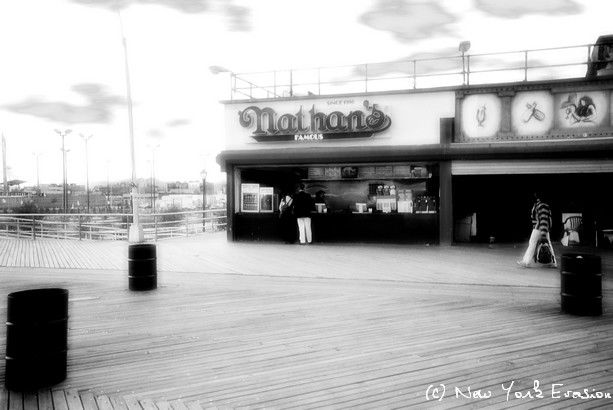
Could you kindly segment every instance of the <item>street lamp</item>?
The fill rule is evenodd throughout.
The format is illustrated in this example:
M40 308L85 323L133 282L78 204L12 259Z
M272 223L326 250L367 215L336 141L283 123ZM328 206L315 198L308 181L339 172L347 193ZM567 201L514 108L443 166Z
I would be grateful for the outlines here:
M132 187L131 191L133 220L129 230L129 242L134 243L139 243L144 241L144 232L139 220L138 201L138 193L136 181L135 151L134 142L133 116L132 107L131 85L129 71L128 54L127 41L124 32L120 9L118 7L117 11L119 19L124 55L124 65L126 81L126 91L128 114L130 143L131 163L131 183Z
M67 192L67 177L66 175L67 171L66 158L66 154L67 150L65 148L65 136L71 133L73 131L69 129L63 130L55 129L54 131L61 136L62 140L62 145L61 152L62 150L63 168L63 213L67 212L68 201Z
M39 174L40 176L39 169L39 159L43 152L34 152L32 153L35 158L36 172L37 190L39 195L41 194L40 185L40 181Z
M202 184L202 201L203 203L202 207L203 211L203 232L205 232L206 214L206 181L207 173L206 169L201 170Z
M88 141L94 136L92 135L86 136L82 134L80 134L81 138L83 139L85 143L85 147L86 169L86 186L87 208L87 213L91 212L90 211L90 200L89 181L88 160Z
M467 85L468 81L468 73L466 69L465 53L470 49L471 45L470 41L462 41L459 45L459 50L462 54L462 64L463 66L462 70L463 80L463 85Z
M156 188L155 181L155 150L160 147L160 143L157 144L149 147L151 150L152 157L151 164L151 203L152 212L155 213L155 199L156 195L155 192Z

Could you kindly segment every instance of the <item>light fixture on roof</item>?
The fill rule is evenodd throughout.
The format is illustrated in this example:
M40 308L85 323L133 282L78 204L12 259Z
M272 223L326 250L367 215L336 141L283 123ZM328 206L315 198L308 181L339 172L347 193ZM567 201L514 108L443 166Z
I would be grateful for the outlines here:
M216 75L220 73L229 72L231 71L227 69L226 68L221 66L213 65L214 66L209 66L209 70L212 74Z
M468 83L468 73L466 69L466 64L465 53L470 49L471 45L470 41L462 41L459 45L459 50L462 54L462 69L463 85L467 85Z
M459 51L463 54L467 52L470 48L471 46L471 42L469 41L461 41L459 45Z

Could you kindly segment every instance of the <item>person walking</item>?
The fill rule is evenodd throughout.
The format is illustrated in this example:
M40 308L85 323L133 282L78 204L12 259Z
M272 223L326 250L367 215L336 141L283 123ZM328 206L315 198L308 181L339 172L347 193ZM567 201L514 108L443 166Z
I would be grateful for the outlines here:
M518 264L524 267L528 267L535 266L537 262L537 252L540 252L539 248L544 247L548 248L541 251L545 253L550 253L549 261L545 263L538 262L553 267L557 267L555 255L551 242L549 233L552 223L550 206L542 200L542 195L536 192L533 197L535 201L531 213L531 219L533 227L528 246L521 261L518 261Z
M295 195L293 200L294 214L296 218L299 232L299 239L301 244L311 243L312 241L311 219L310 215L314 208L314 204L310 195L305 190L305 185L301 183L298 191Z

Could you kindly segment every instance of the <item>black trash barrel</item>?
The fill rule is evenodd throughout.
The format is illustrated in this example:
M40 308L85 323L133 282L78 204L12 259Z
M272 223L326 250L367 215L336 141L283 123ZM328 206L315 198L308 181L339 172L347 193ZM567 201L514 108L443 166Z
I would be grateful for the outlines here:
M66 379L67 352L68 289L48 288L46 289L35 289L15 292L8 295L6 349L6 362L5 385L7 389L18 391L32 391L44 387L49 387Z
M589 316L597 316L602 314L602 285L601 258L595 255L574 253L572 254L563 254L561 261L561 303L562 311L571 314Z
M134 244L129 246L129 289L136 291L152 290L157 288L156 246L153 244Z

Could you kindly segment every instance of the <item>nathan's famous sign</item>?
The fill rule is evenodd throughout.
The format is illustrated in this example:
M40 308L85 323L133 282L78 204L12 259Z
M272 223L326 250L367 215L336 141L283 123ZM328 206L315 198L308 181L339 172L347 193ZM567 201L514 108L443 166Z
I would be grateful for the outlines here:
M268 141L311 141L347 138L361 138L370 137L375 133L387 129L391 124L391 118L377 108L376 104L370 105L366 99L363 104L367 111L358 110L352 111L346 114L340 111L334 111L328 114L316 112L314 104L308 112L304 111L302 105L296 114L285 114L279 115L270 107L261 108L256 106L250 106L239 112L239 118L241 126L247 128L255 127L252 137L259 142Z

